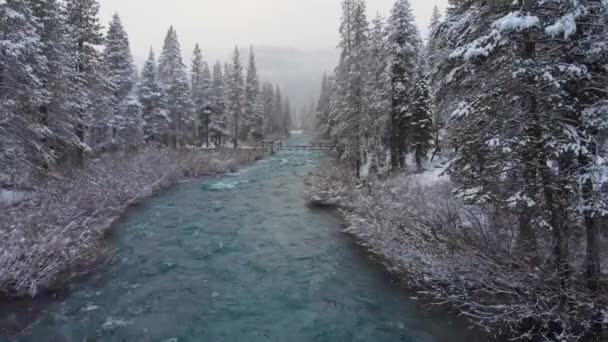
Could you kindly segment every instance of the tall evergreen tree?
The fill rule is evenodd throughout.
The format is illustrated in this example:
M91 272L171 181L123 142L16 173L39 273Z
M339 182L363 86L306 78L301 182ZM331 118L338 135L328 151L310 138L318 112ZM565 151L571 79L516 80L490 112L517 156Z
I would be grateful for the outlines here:
M367 149L370 153L369 168L370 171L377 171L384 166L385 161L387 134L387 127L389 119L389 114L391 110L391 80L388 68L388 57L386 32L383 18L378 16L373 20L371 29L367 63L368 63L368 74L365 91L365 109L364 111L367 115L364 127L364 133L368 144Z
M264 135L267 136L270 134L271 128L273 121L274 103L275 99L274 86L269 82L264 82L262 89L262 109L264 121Z
M106 36L105 43L104 58L108 81L112 84L113 90L113 102L118 105L132 92L135 84L135 68L128 38L121 21L119 15L115 12L109 25L108 32Z
M275 85L274 98L274 102L271 115L270 122L270 130L271 134L275 135L279 135L283 134L282 130L283 110L284 109L283 104L284 103L281 89L279 85Z
M331 124L330 106L331 96L331 79L325 72L322 81L321 90L316 109L316 127L318 132L322 139L326 140L330 138Z
M293 122L292 110L291 103L289 99L290 98L286 98L284 103L283 106L283 114L281 126L282 126L282 132L283 136L289 137Z
M99 51L104 41L102 30L98 17L99 9L99 4L97 0L66 0L66 22L69 26L67 31L71 34L76 61L76 69L78 76L79 88L85 90L87 103L77 115L79 119L76 133L80 140L84 141L88 129L90 128L91 134L90 140L94 144L101 142L107 138L106 134L107 122L111 119L112 111L109 99L111 94L111 84L106 80L105 76L103 59Z
M391 73L392 87L392 99L390 124L390 138L391 164L393 168L403 168L405 164L405 156L407 152L407 143L408 135L411 131L411 119L410 108L412 100L411 96L414 83L420 40L419 35L411 9L409 0L397 0L391 12L387 27L388 33L389 67Z
M194 137L194 123L192 113L192 101L186 69L182 59L181 50L176 31L171 26L165 39L162 53L159 62L159 78L164 85L167 94L168 102L168 108L173 128L173 144L177 147L183 146Z
M258 140L262 140L264 133L263 127L264 123L264 119L262 109L260 90L260 83L257 71L256 60L253 47L250 48L250 53L245 86L245 93L243 119L243 128L241 132L241 139L245 140L252 137Z
M210 126L209 130L215 145L219 146L223 145L224 138L229 135L226 116L225 93L224 75L222 73L222 67L219 61L214 66L212 80L212 115L210 121Z
M45 157L40 145L41 136L44 126L38 115L38 108L45 103L49 95L44 89L39 77L44 74L47 68L46 59L41 54L44 48L37 30L39 23L33 15L31 10L25 0L10 0L0 3L0 137L0 183L12 185L27 181L31 175L31 171L40 166Z
M109 122L112 127L112 137L117 143L138 144L143 139L142 130L141 106L137 102L137 98L134 96L133 91L135 84L135 68L131 52L128 38L118 14L114 14L109 26L107 35L105 41L104 57L106 77L112 88L113 119Z
M158 72L154 53L151 49L147 60L143 68L141 76L141 80L138 88L139 100L142 106L142 113L144 125L143 131L145 142L162 142L166 143L169 133L170 125L170 121L167 109L166 97L162 86L158 78Z
M605 101L606 69L601 67L608 56L606 48L606 5L599 1L557 1L550 7L534 2L498 7L487 5L472 7L465 4L455 7L441 29L445 47L456 47L442 67L445 78L443 97L453 108L450 131L454 144L460 147L448 171L459 186L459 194L472 201L492 204L517 215L519 232L518 241L521 252L528 253L536 250L536 235L550 232L553 248L552 259L560 293L567 293L571 285L572 269L568 237L577 220L577 214L584 218L588 243L586 271L590 288L596 288L598 275L597 258L597 218L604 215L605 204L600 195L603 182L596 177L601 172L593 160L601 159L602 148L597 148L607 115ZM464 17L474 18L464 28L458 21Z
M73 40L70 34L63 7L61 2L54 0L29 0L30 7L38 21L37 30L42 46L41 54L45 57L47 66L44 73L39 75L44 91L49 96L39 96L38 100L42 102L39 108L38 122L45 127L41 141L48 156L43 164L43 169L53 164L69 162L73 155L78 154L83 147L76 133L79 122L78 115L87 104L87 92L82 86L76 70L76 56L73 52Z
M352 163L358 176L365 157L363 135L364 105L363 100L367 73L368 23L366 15L366 6L364 0L344 0L343 5L343 14L341 28L341 41L340 46L342 50L340 63L336 70L336 82L335 101L332 112L333 119L336 124L332 129L333 139L337 144L342 159L347 160Z
M191 67L191 77L190 75L191 85L192 99L197 109L198 108L202 107L205 101L205 93L207 85L205 83L204 79L204 75L205 62L203 58L202 52L198 43L197 43L194 50L193 55Z
M243 69L240 58L238 47L235 47L234 53L232 59L232 63L228 74L227 93L227 105L228 111L232 120L232 137L233 145L235 149L238 147L238 142L241 132L241 119L243 115L244 89Z
M202 139L198 142L202 142L203 134L205 130L205 111L203 107L206 101L206 91L207 85L204 80L203 74L205 66L205 62L199 44L197 43L194 49L191 65L191 69L190 78L191 84L190 88L191 92L192 100L197 119L195 124L197 133L197 139Z
M422 171L422 161L426 159L431 146L430 142L432 138L433 127L432 122L431 99L430 91L428 81L428 77L423 69L419 69L415 82L414 91L412 98L411 111L411 146L418 169Z

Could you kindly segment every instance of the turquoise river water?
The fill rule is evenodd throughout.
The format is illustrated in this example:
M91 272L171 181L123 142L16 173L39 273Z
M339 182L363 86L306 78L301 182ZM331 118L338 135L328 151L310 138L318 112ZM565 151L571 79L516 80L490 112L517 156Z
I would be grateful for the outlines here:
M72 286L65 295L27 309L21 305L19 313L3 313L0 321L18 320L25 314L28 318L27 329L0 336L0 341L147 341L170 342L203 341L215 342L266 341L288 342L305 341L331 342L336 341L474 341L472 335L461 323L451 322L452 316L430 312L411 298L412 294L401 288L347 236L341 233L340 219L332 212L307 207L303 182L306 175L324 158L321 152L279 152L231 175L183 183L132 209L118 226L109 243L116 250L111 262ZM304 138L295 137L293 142L301 142Z

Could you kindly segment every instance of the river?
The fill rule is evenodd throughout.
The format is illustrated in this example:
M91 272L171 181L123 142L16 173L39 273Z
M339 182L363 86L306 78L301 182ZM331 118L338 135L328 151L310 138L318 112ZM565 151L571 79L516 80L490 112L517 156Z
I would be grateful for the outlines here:
M339 218L332 212L306 207L303 179L323 158L322 152L286 152L269 157L234 174L208 179L183 183L132 209L119 224L109 243L116 250L112 261L73 285L65 296L35 306L38 312L28 314L28 329L5 339L11 341L144 341L175 342L198 341L275 341L279 342L312 341L472 341L470 332L459 323L451 322L452 316L430 312L411 298L412 294L395 284L378 263L370 260L351 238L342 234ZM20 320L22 315L12 314L3 320ZM301 142L304 137L295 137L292 142Z

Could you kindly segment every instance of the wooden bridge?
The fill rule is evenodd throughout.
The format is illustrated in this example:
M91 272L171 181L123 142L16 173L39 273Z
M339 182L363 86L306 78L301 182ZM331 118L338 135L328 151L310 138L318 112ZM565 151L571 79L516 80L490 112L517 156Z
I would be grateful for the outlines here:
M325 141L318 142L310 144L294 145L285 144L283 141L263 141L262 146L266 149L270 150L272 154L278 151L330 151L334 150L333 143Z

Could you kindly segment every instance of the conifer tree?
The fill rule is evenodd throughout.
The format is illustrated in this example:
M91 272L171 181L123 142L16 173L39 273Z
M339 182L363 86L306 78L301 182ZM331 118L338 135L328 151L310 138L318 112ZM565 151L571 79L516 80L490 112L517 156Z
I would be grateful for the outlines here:
M113 90L113 102L118 105L132 92L135 84L135 68L128 38L121 21L119 15L115 13L109 25L108 32L106 36L104 54L105 68L108 80L112 84Z
M269 82L264 82L262 89L262 109L264 121L263 127L264 129L264 135L268 136L270 132L272 123L273 122L274 102L275 101L274 86Z
M411 110L411 148L414 154L414 159L419 170L422 170L422 161L427 158L427 154L431 147L432 131L433 131L431 107L431 99L428 78L424 71L420 68L417 75L416 82L412 99Z
M200 141L205 143L206 146L209 147L210 141L210 127L212 118L214 111L212 81L211 72L207 63L208 62L203 62L203 67L201 76L200 93L200 104L197 110L198 121L200 126Z
M118 14L114 14L109 26L105 42L104 58L106 77L112 88L113 119L109 122L112 127L112 136L118 143L135 144L139 143L143 137L141 133L142 129L141 106L137 103L137 99L133 93L135 82L135 68L132 57L128 38Z
M197 108L203 105L203 95L204 91L203 82L203 77L204 61L203 57L202 52L198 43L195 46L192 59L190 81L191 79L191 86L192 98L193 102Z
M289 98L286 98L284 103L283 106L283 115L281 125L282 132L283 136L288 137L290 136L290 132L293 122L292 115L292 111L291 104Z
M238 140L240 136L242 128L240 125L243 114L244 90L243 68L240 59L240 54L237 46L235 49L232 59L232 63L228 74L227 93L227 106L229 114L232 120L232 138L233 146L236 150L238 146Z
M214 66L213 70L212 85L212 115L210 121L210 132L213 141L216 146L222 146L225 138L225 137L229 135L226 117L225 94L225 88L224 77L222 73L222 67L219 61Z
M368 71L369 73L365 87L365 113L367 114L366 121L364 125L364 133L368 144L367 149L371 155L369 171L377 171L384 166L386 150L387 132L387 127L389 119L389 114L391 110L391 79L388 70L388 57L386 32L383 18L379 15L373 20L370 35L370 40L368 52Z
M391 164L393 168L403 168L405 164L405 156L407 152L408 133L411 132L411 97L417 63L420 40L419 35L410 6L409 0L397 0L391 12L387 28L388 34L389 67L392 83L391 89L392 93L391 116L389 124L390 134Z
M256 60L253 47L250 48L250 53L245 86L245 93L243 119L243 128L241 132L241 139L245 140L253 137L257 140L262 140L264 133L263 129L264 119L261 104L260 86L259 77L257 71Z
M76 69L78 77L78 87L86 92L87 103L78 114L78 121L76 133L80 140L84 142L87 131L91 131L90 141L94 144L103 143L107 140L107 123L111 118L112 114L111 101L111 85L105 77L103 58L99 51L104 41L102 30L98 17L99 9L99 4L97 0L66 0L66 21L72 42L76 60Z
M46 69L39 76L44 92L49 95L37 98L41 101L37 121L44 126L43 149L48 153L42 166L46 168L53 164L60 164L68 161L83 148L76 132L79 122L78 113L88 104L86 89L83 88L76 71L76 56L73 52L73 41L69 31L62 3L55 0L29 0L28 2L34 15L38 21L37 30L42 46L41 54L46 58Z
M0 33L3 37L0 41L0 105L0 183L17 184L27 181L31 176L30 172L36 168L30 167L30 162L39 167L45 152L40 150L39 143L44 123L38 117L38 108L45 103L49 95L44 89L39 77L45 73L47 66L45 58L41 54L44 47L37 32L37 28L39 24L25 0L10 0L0 3Z
M274 102L271 117L270 132L275 135L279 135L282 134L282 128L283 108L284 110L283 104L284 102L282 92L280 86L275 84L274 98Z
M168 101L168 109L171 119L173 134L172 132L174 146L181 147L185 145L189 140L191 143L195 135L192 111L193 104L189 86L189 81L186 72L186 68L182 59L181 50L176 31L171 26L165 39L162 53L159 62L159 78L163 84L166 90Z
M139 100L142 106L143 126L144 140L147 142L160 142L167 143L167 139L169 134L170 124L170 120L168 115L166 97L162 86L158 78L158 72L154 53L151 49L147 60L143 68L141 76L141 80L138 88Z
M316 109L316 127L318 132L322 139L327 140L330 138L331 124L330 108L331 92L331 81L329 76L325 72L322 81L321 90Z
M336 143L341 153L341 158L352 163L358 177L365 157L363 135L364 107L363 101L367 74L367 64L368 24L366 14L366 6L364 0L344 0L343 5L343 15L341 27L341 41L340 46L342 50L340 63L336 70L336 89L334 93L335 99L332 112L332 118L336 124L332 129L333 139Z
M560 291L565 294L571 285L572 266L570 260L568 233L577 224L572 212L584 217L588 243L586 271L590 288L595 288L597 283L597 222L592 218L604 215L605 204L599 195L604 181L593 183L602 168L591 161L601 159L603 151L597 144L606 120L605 92L598 89L606 89L606 70L598 66L606 61L606 7L602 2L590 0L574 2L559 1L551 8L535 2L499 7L487 5L472 8L464 3L453 9L448 21L441 28L445 47L455 47L444 65L444 100L453 108L450 123L451 139L459 148L449 171L458 184L460 195L471 201L491 204L518 215L518 247L524 254L536 250L537 235L550 233L553 247L552 259ZM476 19L466 25L475 29L464 29L458 20L464 16Z

